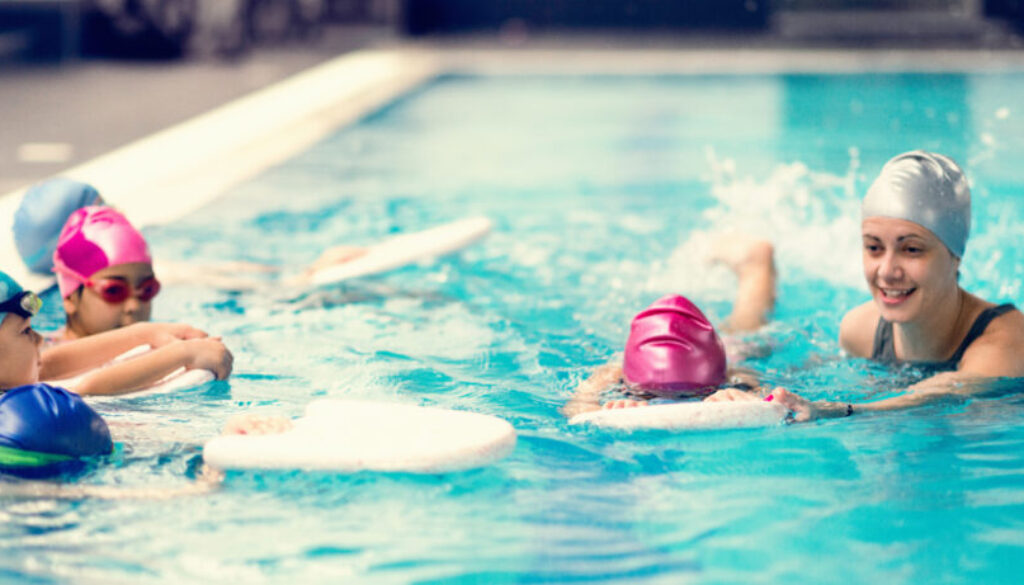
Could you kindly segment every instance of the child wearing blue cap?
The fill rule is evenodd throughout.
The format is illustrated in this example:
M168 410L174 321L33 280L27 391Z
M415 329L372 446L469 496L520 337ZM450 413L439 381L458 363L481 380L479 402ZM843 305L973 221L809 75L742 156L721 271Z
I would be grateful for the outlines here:
M231 375L232 356L221 341L187 325L148 323L139 324L72 342L41 352L41 336L31 328L31 319L43 304L34 293L25 290L5 273L0 272L0 391L48 380L62 379L95 370L77 379L71 389L79 394L120 394L143 388L158 381L179 368L211 370L219 380ZM128 350L146 344L156 349L147 354L100 368Z

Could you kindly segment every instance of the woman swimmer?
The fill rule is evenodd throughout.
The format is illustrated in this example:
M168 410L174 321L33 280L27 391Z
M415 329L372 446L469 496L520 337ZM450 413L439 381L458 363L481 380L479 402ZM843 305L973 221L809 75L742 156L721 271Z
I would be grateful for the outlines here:
M949 157L919 150L902 154L887 162L862 201L863 270L872 299L846 313L840 325L840 346L851 356L891 363L911 363L935 374L907 388L903 394L875 402L850 404L807 400L784 389L777 389L768 397L792 410L797 421L846 416L858 412L904 409L958 396L968 396L985 392L995 378L1024 378L1024 315L1011 304L996 305L967 292L958 284L959 268L968 237L970 221L970 190L961 170ZM744 400L752 397L738 395L721 398Z
M578 386L573 396L561 410L568 417L603 408L623 408L645 405L646 401L623 398L600 404L601 395L607 390L624 384L626 392L641 397L691 397L706 396L724 385L734 388L714 394L720 398L723 392L761 392L756 377L749 372L727 365L727 361L737 362L749 357L753 348L738 344L736 338L726 337L727 344L723 343L708 320L694 304L682 296L670 295L658 300L634 318L622 361L603 365ZM771 243L723 239L718 244L714 259L726 262L738 276L737 296L732 313L726 321L726 330L731 333L748 333L763 327L774 306L776 277Z
M189 326L176 324L141 323L68 343L40 352L42 337L31 328L31 319L41 306L41 301L32 293L24 290L4 272L0 274L0 391L45 380L59 380L81 375L68 388L79 394L121 394L149 386L180 368L210 370L219 380L229 377L232 366L232 356L221 341ZM144 343L155 349L144 355L110 365L114 358Z

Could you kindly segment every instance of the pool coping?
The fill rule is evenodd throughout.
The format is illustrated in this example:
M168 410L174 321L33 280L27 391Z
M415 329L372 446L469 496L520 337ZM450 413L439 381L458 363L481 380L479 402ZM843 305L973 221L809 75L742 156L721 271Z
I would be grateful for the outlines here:
M119 208L139 227L170 222L203 206L232 186L295 155L330 134L442 73L501 75L596 75L714 74L723 75L797 73L841 74L874 72L973 73L1024 71L1024 51L906 49L902 50L861 50L645 48L551 46L522 48L505 46L406 42L389 48L363 50L345 55L58 174L96 185L106 200ZM24 188L0 197L0 240L0 267L29 288L40 288L51 282L48 277L31 274L19 259L13 242L13 215L24 193Z

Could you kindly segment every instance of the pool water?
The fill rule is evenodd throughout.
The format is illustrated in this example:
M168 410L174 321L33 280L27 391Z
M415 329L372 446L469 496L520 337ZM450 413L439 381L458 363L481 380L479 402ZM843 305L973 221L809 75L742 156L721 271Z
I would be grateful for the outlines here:
M180 488L195 475L201 444L232 414L253 411L297 416L312 398L365 398L462 409L503 416L517 427L520 443L508 458L487 468L443 475L288 473L231 473L215 494L169 501L101 501L0 497L0 582L260 583L573 583L1016 583L1024 544L1024 398L1011 391L999 396L893 413L750 430L692 433L616 432L568 426L558 411L579 381L622 348L632 314L666 292L686 293L718 321L728 314L735 283L728 271L705 262L715 233L736 232L770 238L776 245L781 290L774 322L764 334L776 351L749 364L769 381L816 399L859 401L891 396L908 377L858 360L838 359L837 324L842 313L867 299L859 269L858 198L884 161L898 153L920 147L948 154L965 166L974 193L973 233L962 268L964 287L990 300L1022 302L1022 209L1024 137L1023 74L873 74L857 75L493 77L443 76L233 191L179 223L146 232L158 258L200 262L247 260L296 271L330 244L360 244L470 215L487 215L497 223L494 234L456 257L314 292L288 289L265 277L255 290L227 291L201 285L166 286L155 306L155 319L186 321L223 336L236 356L233 378L176 395L109 401L99 407L128 437L120 454L74 481L83 484ZM51 296L44 323L58 323L58 300Z

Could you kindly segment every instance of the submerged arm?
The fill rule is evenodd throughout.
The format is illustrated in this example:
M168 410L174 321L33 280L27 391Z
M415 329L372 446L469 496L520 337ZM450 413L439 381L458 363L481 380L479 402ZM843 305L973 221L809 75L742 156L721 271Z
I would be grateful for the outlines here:
M794 412L794 418L798 421L838 417L860 412L900 410L950 400L958 400L991 392L999 379L1024 378L1024 362L1018 358L1024 354L1024 336L1020 335L1019 323L1007 320L1001 326L991 327L983 336L974 341L965 352L956 371L940 373L908 387L899 395L873 402L850 404L807 400L783 389L773 391L773 398ZM1014 316L1019 320L1024 317Z
M622 379L622 366L620 361L613 361L599 367L585 380L579 384L568 402L562 407L561 412L568 418L586 412L600 409L600 397L601 393Z

